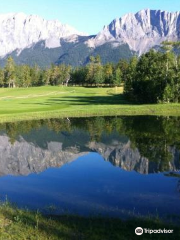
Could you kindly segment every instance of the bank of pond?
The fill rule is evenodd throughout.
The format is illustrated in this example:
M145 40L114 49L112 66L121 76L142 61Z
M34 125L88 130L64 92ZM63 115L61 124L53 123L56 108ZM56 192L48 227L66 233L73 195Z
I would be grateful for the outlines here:
M1 200L0 211L0 239L28 239L32 240L37 239L100 239L136 239L135 229L139 227L150 229L174 229L174 234L143 234L141 239L178 239L180 235L180 203L180 117L136 116L129 116L119 117L68 118L61 118L14 122L0 124L0 196Z
M0 206L0 240L10 239L17 240L65 240L78 240L82 239L91 240L100 240L104 239L109 240L122 240L137 239L140 237L135 234L135 229L139 226L149 232L145 233L141 236L141 239L173 239L179 239L180 235L180 229L177 225L164 223L157 218L159 217L154 218L150 217L142 218L135 218L124 221L116 218L103 217L99 216L93 217L85 217L66 214L67 215L56 216L51 214L47 215L42 215L39 211L34 212L27 210L23 210L11 205L7 202ZM157 231L161 230L168 232L163 234L155 233L150 233L150 229Z

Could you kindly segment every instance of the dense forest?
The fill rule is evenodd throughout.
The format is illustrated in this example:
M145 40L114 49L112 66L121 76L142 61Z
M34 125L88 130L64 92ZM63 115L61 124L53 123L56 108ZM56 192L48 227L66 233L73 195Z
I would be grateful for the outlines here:
M42 69L36 65L33 67L26 65L16 65L12 57L8 57L5 67L0 69L0 87L28 87L48 85L54 86L71 84L72 85L95 86L117 86L124 85L124 94L131 101L139 103L180 102L180 56L176 54L180 46L180 42L163 42L160 51L152 50L138 58L137 56L132 57L129 61L125 60L121 60L116 64L112 63L102 64L101 59L99 55L90 57L89 62L86 66L73 68L72 66L63 64L59 65L51 65L51 67L46 69Z
M91 57L88 65L84 67L73 68L69 65L63 65L65 64L57 65L51 65L51 67L46 69L42 69L38 66L31 67L27 65L16 65L12 57L9 57L4 68L0 70L0 87L27 87L49 85L56 86L69 83L74 84L84 85L88 84L93 85L93 84L97 85L105 84L120 85L122 81L122 77L123 73L122 72L124 68L126 69L129 64L125 61L120 61L118 65L115 65L111 63L104 65L101 62L100 56L99 55L95 57Z
M173 102L175 103L180 102L180 55L175 54L174 50L178 50L180 46L179 42L174 43L172 42L164 42L162 45L161 51L150 50L149 52L141 56L139 59L135 58L131 59L129 66L128 75L125 81L124 91L127 97L133 101L141 103L157 103L162 102L166 103Z

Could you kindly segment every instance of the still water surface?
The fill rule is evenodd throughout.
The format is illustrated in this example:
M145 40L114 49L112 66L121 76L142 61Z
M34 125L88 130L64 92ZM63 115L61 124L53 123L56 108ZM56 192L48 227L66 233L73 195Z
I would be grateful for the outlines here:
M27 207L31 209L38 209L45 212L89 214L102 214L113 216L126 217L136 215L158 215L162 217L180 215L180 118L136 117L99 117L93 118L57 119L0 124L0 199L3 200L7 197L9 201L15 203L20 207Z

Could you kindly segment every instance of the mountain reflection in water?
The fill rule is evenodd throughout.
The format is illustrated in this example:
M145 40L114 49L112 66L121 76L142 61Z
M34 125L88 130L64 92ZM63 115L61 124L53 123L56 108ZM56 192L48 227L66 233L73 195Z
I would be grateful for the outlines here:
M179 189L180 184L179 180L180 158L180 118L176 117L141 117L102 117L86 118L56 119L10 123L0 124L0 197L7 195L10 200L15 202L21 206L29 206L33 208L40 208L52 204L52 203L64 208L73 209L76 211L86 213L88 209L94 210L98 207L102 212L118 214L120 208L131 211L135 208L141 213L153 212L158 209L163 214L169 213L169 207L177 213L177 206L180 200ZM32 203L27 199L33 197L35 201ZM69 204L69 197L75 199ZM72 181L76 181L77 185L75 187ZM153 187L158 188L153 192ZM76 176L74 180L71 175ZM58 183L60 187L55 187ZM118 169L112 166L120 167ZM117 179L113 179L116 175Z

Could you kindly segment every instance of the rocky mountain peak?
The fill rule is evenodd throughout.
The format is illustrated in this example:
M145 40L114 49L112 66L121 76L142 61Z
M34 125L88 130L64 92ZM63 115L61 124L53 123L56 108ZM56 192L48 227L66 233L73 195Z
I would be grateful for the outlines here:
M114 19L109 25L104 27L104 28L94 39L90 39L88 43L91 47L96 47L101 45L107 42L119 42L119 44L128 44L131 50L133 50L141 54L147 51L156 45L159 45L163 41L168 40L177 41L180 37L180 12L169 12L165 11L157 10L144 9L135 14L129 13L118 19Z
M36 15L27 15L23 13L11 13L5 14L0 15L0 58L16 50L20 51L22 49L28 48L40 41L45 40L46 44L46 47L51 48L60 47L60 38L65 38L75 34L78 35L83 35L85 34L78 31L72 27L66 24L62 24L62 23L56 20L46 20Z
M5 66L6 58L10 53L19 65L23 63L26 58L27 63L32 65L37 64L41 66L42 62L39 57L39 51L46 60L44 60L47 64L43 63L43 67L47 65L64 63L77 66L86 64L90 55L97 54L101 55L102 61L104 63L108 61L117 62L121 58L130 58L135 52L140 55L148 51L152 48L159 45L164 41L176 41L180 40L180 12L170 12L158 10L144 9L136 13L129 13L120 18L114 19L110 24L106 26L95 36L87 36L87 34L82 33L67 24L63 24L57 20L46 20L36 15L27 15L23 13L12 13L0 15L0 65ZM56 54L55 53L54 48L58 48Z

